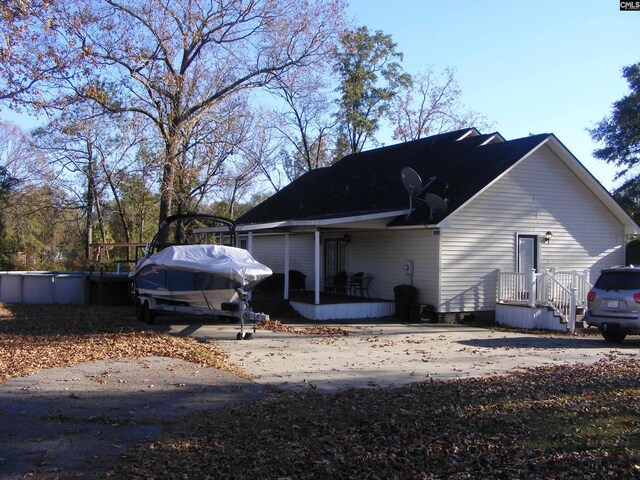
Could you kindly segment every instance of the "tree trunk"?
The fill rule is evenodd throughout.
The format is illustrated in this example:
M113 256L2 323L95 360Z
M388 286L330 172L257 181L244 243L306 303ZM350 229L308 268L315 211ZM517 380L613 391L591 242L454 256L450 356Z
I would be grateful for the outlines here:
M159 214L159 225L169 216L173 213L173 204L175 197L175 183L176 167L178 152L178 133L181 126L176 122L172 122L168 128L168 134L165 138L165 157L164 161ZM174 105L173 112L178 111L178 107Z
M87 143L88 155L87 178L86 205L86 232L85 234L86 248L85 252L87 261L90 259L92 238L92 229L94 216L95 190L95 167L92 155L91 143Z

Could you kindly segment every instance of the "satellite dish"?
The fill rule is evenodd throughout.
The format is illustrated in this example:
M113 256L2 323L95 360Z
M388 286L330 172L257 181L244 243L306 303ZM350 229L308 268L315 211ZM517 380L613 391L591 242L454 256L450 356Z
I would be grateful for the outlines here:
M425 196L425 200L430 210L431 218L436 214L440 214L445 213L448 209L448 201L444 199L437 195L428 192Z
M401 179L404 187L409 194L409 212L407 215L407 219L413 210L413 201L414 199L427 205L430 210L430 217L432 220L435 214L445 213L448 208L448 201L443 199L439 196L428 192L422 199L422 195L427 189L436 179L436 177L430 177L424 186L422 180L418 173L413 169L409 167L404 167L401 171Z
M404 167L401 171L401 179L403 184L405 188L411 196L417 195L423 190L422 180L418 173L410 167Z

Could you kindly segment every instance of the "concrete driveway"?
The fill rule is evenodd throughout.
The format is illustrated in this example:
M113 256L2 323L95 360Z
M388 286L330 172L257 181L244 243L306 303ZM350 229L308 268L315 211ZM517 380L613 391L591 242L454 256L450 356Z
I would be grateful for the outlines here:
M249 373L256 382L296 391L312 389L329 392L356 387L371 388L398 386L430 379L448 379L507 373L518 369L546 365L590 363L616 356L637 356L640 351L640 337L628 337L622 345L608 344L597 334L575 336L551 334L516 333L456 325L428 324L397 324L375 322L346 325L325 324L347 330L348 335L289 333L258 330L251 340L238 341L234 338L238 330L238 325L192 325L172 324L164 327L173 333L213 339L229 353L231 361ZM286 325L302 332L310 325L301 323Z
M530 366L595 362L615 356L636 356L640 350L640 337L629 337L622 346L610 346L599 335L569 336L503 332L453 325L366 323L346 325L321 325L344 329L350 335L308 334L309 324L287 325L303 333L288 333L259 330L252 340L236 341L237 325L184 323L184 319L161 318L157 329L212 340L229 352L230 360L254 376L252 382L211 367L205 368L176 359L159 357L90 362L73 367L48 369L23 378L10 379L0 387L0 479L17 479L42 474L46 478L57 478L62 472L79 479L100 478L114 464L122 453L137 443L157 436L165 426L192 412L224 407L230 403L255 401L268 393L267 385L292 390L333 392L354 387L373 388L396 386L431 379L447 379L504 373Z

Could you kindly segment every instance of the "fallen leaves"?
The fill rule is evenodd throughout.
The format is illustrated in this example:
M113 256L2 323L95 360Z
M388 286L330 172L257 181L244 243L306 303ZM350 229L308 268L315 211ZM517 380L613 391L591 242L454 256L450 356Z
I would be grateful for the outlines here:
M445 478L458 479L481 478L637 478L640 462L640 361L626 359L586 365L536 368L510 375L450 381L428 381L396 389L358 389L333 395L277 393L246 408L238 406L226 410L194 415L157 440L130 451L116 471L116 476L128 478L296 478Z
M508 375L451 381L432 380L396 389L373 388L350 390L334 395L318 394L310 381L310 393L299 394L274 391L270 396L257 402L180 418L164 435L129 452L111 474L116 478L140 479L155 478L428 478L432 479L507 478L539 479L544 478L639 478L640 469L640 362L621 354L595 364L537 368ZM44 368L73 365L88 361L126 357L169 356L201 364L231 368L226 357L213 343L164 335L133 322L131 310L111 307L18 306L0 306L0 381ZM298 330L275 321L264 327L299 334L346 335L346 329L324 326ZM101 372L94 381L107 377L110 372ZM384 346L384 338L371 339ZM80 399L75 392L69 398ZM373 380L368 387L378 387Z
M8 378L24 376L46 368L71 366L86 362L110 359L159 356L176 358L199 364L234 370L225 353L213 344L200 342L190 337L176 337L149 330L132 319L132 308L95 306L27 305L0 305L0 384Z
M338 327L324 326L320 325L316 326L305 327L301 329L286 325L278 320L270 320L264 320L256 325L261 329L279 332L306 335L338 335L347 336L350 334L348 330Z

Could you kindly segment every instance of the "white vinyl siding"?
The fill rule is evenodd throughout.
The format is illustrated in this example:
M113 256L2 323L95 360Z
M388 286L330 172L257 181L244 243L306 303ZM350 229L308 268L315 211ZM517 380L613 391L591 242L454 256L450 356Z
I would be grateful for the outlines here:
M307 290L313 287L314 261L314 237L312 232L306 234L290 234L289 239L289 269L301 271L307 276L305 280ZM253 250L252 254L255 259L272 269L276 273L284 273L285 257L285 238L283 234L275 235L254 235L253 240Z
M501 268L507 271L515 271L516 233L542 235L548 230L554 234L549 244L544 244L540 238L538 268L581 269L591 268L593 280L603 267L624 263L624 227L564 164L544 145L516 166L463 208L451 216L449 227L441 230L442 245L441 312L494 310L496 293L496 269Z
M371 275L372 279L369 292L371 297L390 300L394 300L394 287L398 285L411 284L411 276L407 275L404 269L405 262L413 260L413 284L417 289L419 303L436 305L438 301L438 290L439 236L432 236L432 230L420 229L414 230L360 232L350 233L351 241L349 247L349 274L361 271Z
M369 297L387 300L394 300L394 287L403 284L410 284L412 280L404 271L404 263L409 260L413 261L413 285L417 288L420 303L437 305L438 301L439 241L440 237L432 234L432 230L422 228L415 230L383 231L350 231L347 258L349 275L361 271L372 278L369 288ZM305 287L309 290L313 290L314 261L313 234L291 234L290 239L290 269L298 270L307 275ZM255 235L253 241L253 257L276 272L284 273L284 234L276 235ZM344 233L323 233L321 237L321 269L323 270L324 242L326 238L342 238ZM321 285L324 289L324 270L321 274Z

